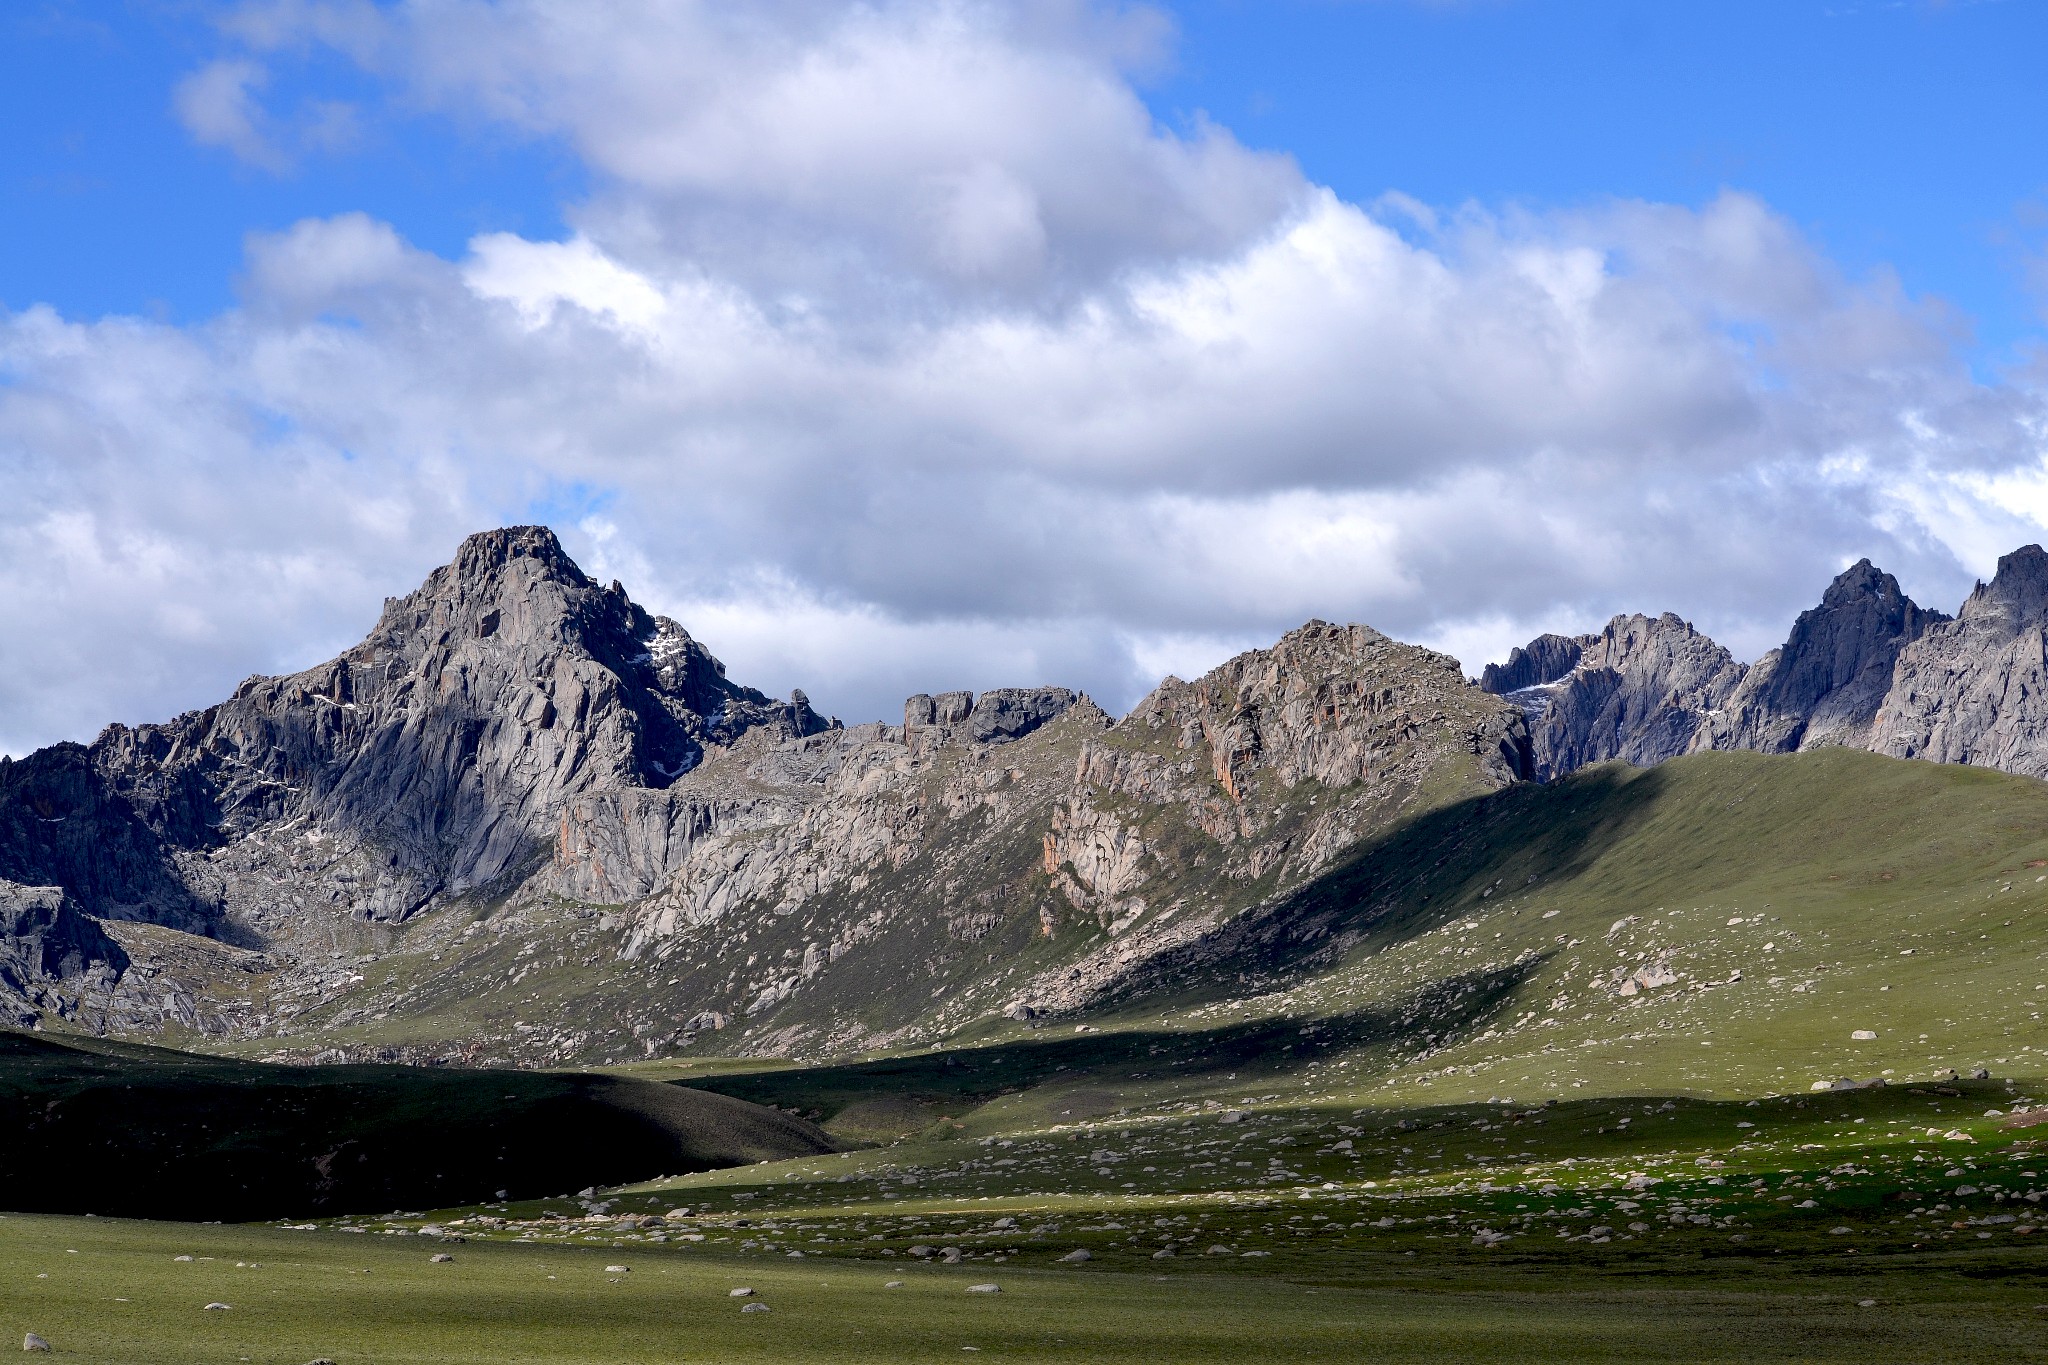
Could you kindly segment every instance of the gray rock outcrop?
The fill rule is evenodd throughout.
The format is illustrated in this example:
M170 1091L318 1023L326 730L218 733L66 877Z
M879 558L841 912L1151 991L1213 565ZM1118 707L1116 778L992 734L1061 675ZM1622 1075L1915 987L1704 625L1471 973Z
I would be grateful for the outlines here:
M1991 583L1978 583L1954 621L1934 624L1899 652L1888 692L1872 723L1868 747L1891 756L1982 765L2038 777L2048 777L2048 637L2048 552L2031 544L2001 558Z
M1656 617L1617 615L1597 637L1540 637L1500 670L1489 670L1481 689L1502 693L1528 715L1536 776L1548 780L1592 763L1618 759L1644 766L1686 753L1739 686L1746 670L1728 651L1672 613ZM1563 673L1556 672L1576 651L1577 657Z
M1481 689L1497 695L1506 695L1558 681L1576 669L1587 650L1600 644L1598 635L1566 636L1544 633L1525 646L1513 648L1505 664L1487 664L1480 680Z
M60 1015L69 1015L76 1001L61 989L92 978L100 985L111 985L130 965L126 952L59 886L33 887L0 879L0 1009L11 1008L17 1022L32 1022L41 1007L50 1006Z

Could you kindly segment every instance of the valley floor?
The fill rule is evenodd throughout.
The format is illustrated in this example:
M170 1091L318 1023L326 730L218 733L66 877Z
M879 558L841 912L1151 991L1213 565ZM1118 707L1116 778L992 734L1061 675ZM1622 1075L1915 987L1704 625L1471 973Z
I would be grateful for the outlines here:
M240 1227L20 1214L0 1218L0 1330L39 1333L65 1358L111 1362L561 1362L922 1361L980 1356L1045 1361L1960 1361L2048 1352L2048 1191L2029 1083L1991 1080L1726 1101L1631 1095L1530 1105L1468 1103L1403 1109L1196 1102L1082 1116L967 1108L877 1145L540 1200ZM724 1078L793 1102L834 1078L792 1068Z
M998 1267L750 1257L683 1244L631 1249L437 1242L410 1237L16 1215L0 1222L0 1325L46 1337L58 1358L90 1362L501 1362L916 1362L976 1358L1046 1361L1795 1361L1928 1362L2037 1357L2048 1344L2042 1256L1973 1249L1941 1257L1874 1256L1854 1265L1738 1263L1527 1269L1371 1257L1275 1272L1219 1262L1141 1270L1015 1262Z

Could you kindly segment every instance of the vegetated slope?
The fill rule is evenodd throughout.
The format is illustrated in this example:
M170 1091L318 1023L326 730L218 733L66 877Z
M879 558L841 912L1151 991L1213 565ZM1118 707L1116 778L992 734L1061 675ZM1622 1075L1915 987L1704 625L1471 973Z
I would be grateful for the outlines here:
M0 1031L0 1204L10 1209L169 1218L228 1220L421 1207L548 1194L647 1176L831 1151L832 1141L800 1119L719 1095L614 1076L356 1066L305 1068L238 1062L123 1044L96 1044Z
M1268 919L1188 965L1187 1019L1218 1023L1268 1015L1319 1019L1334 1043L1369 1018L1388 1029L1360 1055L1331 1059L1347 1079L1423 1095L1558 1094L1571 1089L1756 1094L1806 1088L1817 1079L1921 1075L1982 1066L2044 1070L2038 1024L2048 980L2048 786L2010 775L1833 750L1800 755L1701 754L1645 770L1610 764L1546 787L1520 787L1413 822ZM1262 959L1272 990L1245 1000L1234 977Z

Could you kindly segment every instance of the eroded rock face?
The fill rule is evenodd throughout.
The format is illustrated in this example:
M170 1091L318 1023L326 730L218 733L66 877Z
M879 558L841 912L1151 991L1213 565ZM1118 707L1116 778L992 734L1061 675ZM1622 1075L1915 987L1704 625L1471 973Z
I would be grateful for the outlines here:
M1536 774L1546 781L1592 763L1620 759L1640 765L1653 764L1689 751L1742 681L1745 670L1728 651L1672 613L1653 618L1641 615L1616 616L1597 637L1542 637L1499 672L1490 670L1481 687L1492 692L1526 677L1542 679L1578 649L1578 657L1566 672L1506 692L1529 716Z
M1990 584L1979 583L1954 621L1933 624L1899 652L1888 692L1872 723L1868 747L1893 756L1989 766L2038 777L2048 776L2048 638L2048 552L2032 544L2003 557Z
M128 965L127 955L60 886L34 887L0 879L0 1017L10 1023L31 1024L43 1006L66 1018L76 1010L76 986L89 978L104 990L120 977Z
M1903 648L1950 618L1918 606L1903 594L1895 578L1863 559L1837 577L1825 591L1820 605L1800 615L1785 645L1757 660L1727 703L1725 712L1695 738L1694 748L1743 749L1780 753L1829 746L1869 748L1875 719L1892 686L1894 667Z

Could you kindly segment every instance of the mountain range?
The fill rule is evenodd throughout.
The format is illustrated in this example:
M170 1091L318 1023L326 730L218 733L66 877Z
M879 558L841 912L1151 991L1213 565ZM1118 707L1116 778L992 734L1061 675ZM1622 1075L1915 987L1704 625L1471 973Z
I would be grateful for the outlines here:
M0 762L0 999L21 1025L193 1041L275 1058L550 1063L709 1053L832 1055L1072 1018L1200 976L1258 990L1276 961L1334 960L1372 932L1370 914L1321 914L1339 871L1360 907L1359 868L1377 842L1453 808L1482 818L1499 792L1616 759L1642 766L1701 751L1841 749L2048 776L2048 721L2037 700L2048 678L2048 555L2034 545L2006 557L1953 618L1917 606L1867 560L1842 573L1778 648L1748 667L1675 615L1617 617L1596 635L1539 637L1472 683L1455 660L1357 626L1312 622L1191 682L1169 677L1121 719L1069 688L1038 686L911 696L900 723L847 725L741 685L682 627L583 574L544 527L476 534L414 593L390 601L363 643L304 673L250 679L218 706Z

